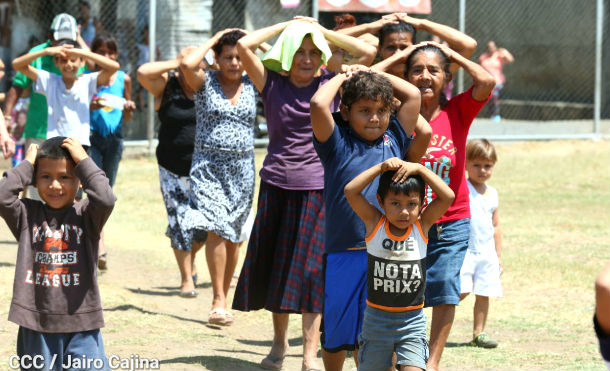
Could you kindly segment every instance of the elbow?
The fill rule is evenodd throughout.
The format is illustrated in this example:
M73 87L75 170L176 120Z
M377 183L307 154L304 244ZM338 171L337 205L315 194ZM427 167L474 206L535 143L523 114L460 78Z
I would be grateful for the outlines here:
M143 85L147 75L145 70L146 69L142 68L146 66L144 64L137 69L137 75L136 73L137 80L139 83Z
M371 66L376 56L377 52L377 48L369 44L365 43L366 48L365 49L363 54L364 56L364 61L367 63L363 63L367 66Z
M243 38L238 40L236 45L237 47L237 51L240 56L244 55L246 52L252 48L252 46L245 42L244 42Z

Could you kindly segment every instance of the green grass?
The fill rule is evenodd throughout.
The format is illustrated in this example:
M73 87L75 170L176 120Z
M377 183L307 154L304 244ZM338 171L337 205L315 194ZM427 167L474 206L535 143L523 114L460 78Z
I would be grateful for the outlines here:
M609 145L605 142L581 141L556 141L506 144L497 144L499 160L490 183L498 189L503 240L503 298L491 300L487 331L501 343L497 349L487 350L465 346L471 340L473 297L467 298L458 308L454 325L440 366L445 370L606 370L600 358L592 326L594 278L609 256L610 196ZM103 333L107 353L128 357L132 354L159 358L163 370L254 370L268 351L272 337L271 317L267 311L236 313L236 324L230 328L218 329L205 326L211 299L209 284L200 287L198 299L183 299L176 297L179 275L165 232L167 219L159 189L157 164L153 157L131 157L122 161L115 191L119 200L105 230L109 253L109 271L99 277L106 323ZM8 230L0 226L0 311L0 369L8 369L7 358L14 353L17 327L6 320L11 297L16 247ZM285 363L286 369L299 369L301 360L300 317L291 315L289 329L291 348ZM197 260L202 283L209 283L204 256L200 254ZM257 169L261 167L264 151L257 150ZM348 360L345 369L355 368L353 361ZM244 246L241 250L242 260L246 250Z

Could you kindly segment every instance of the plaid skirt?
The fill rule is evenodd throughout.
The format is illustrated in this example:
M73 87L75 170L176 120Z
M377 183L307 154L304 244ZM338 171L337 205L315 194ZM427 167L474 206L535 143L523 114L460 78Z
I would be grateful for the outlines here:
M257 310L263 308L276 313L322 313L323 299L324 206L322 190L301 191L284 189L262 182L259 193L257 214L250 238L247 252L234 296L233 309L243 311Z

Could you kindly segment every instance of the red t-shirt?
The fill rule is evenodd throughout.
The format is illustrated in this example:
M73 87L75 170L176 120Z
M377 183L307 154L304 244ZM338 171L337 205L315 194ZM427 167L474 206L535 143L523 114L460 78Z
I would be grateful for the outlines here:
M440 177L455 192L455 200L438 222L446 222L470 217L469 200L469 194L466 182L465 172L466 144L469 129L473 120L489 98L481 102L472 99L473 86L468 90L452 98L434 119L429 122L433 131L432 137L425 155L420 162ZM431 189L427 186L426 199L427 203L436 197Z

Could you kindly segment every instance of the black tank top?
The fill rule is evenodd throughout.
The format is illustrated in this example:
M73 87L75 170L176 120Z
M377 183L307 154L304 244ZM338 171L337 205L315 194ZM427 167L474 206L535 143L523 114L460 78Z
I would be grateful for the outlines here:
M156 156L159 164L168 170L180 176L188 176L191 165L196 129L195 102L187 97L179 83L177 74L171 70L162 99L161 105L158 112L158 116L161 123L158 134L159 143L156 149Z

